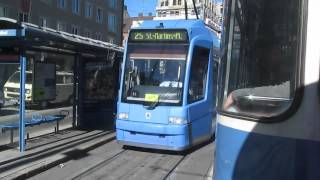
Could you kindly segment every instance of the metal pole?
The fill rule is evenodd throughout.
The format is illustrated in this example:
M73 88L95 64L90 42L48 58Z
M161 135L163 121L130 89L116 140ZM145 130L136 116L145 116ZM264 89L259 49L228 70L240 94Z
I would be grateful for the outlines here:
M20 74L20 95L19 102L20 100L19 111L19 148L20 152L24 152L25 150L25 81L26 61L26 57L24 57L24 50L22 54L20 54L20 69L21 67Z
M199 19L198 12L196 7L195 2L196 1L192 0L194 9L196 14L196 18Z
M79 92L78 93L79 76L79 67L80 69L79 63L80 57L81 55L77 53L74 58L74 67L73 71L74 75L73 82L74 83L73 88L73 105L72 103L73 109L73 119L72 124L73 128L77 127L78 125L78 116L79 100L78 96Z
M188 13L187 0L184 0L185 10L185 19L188 20Z

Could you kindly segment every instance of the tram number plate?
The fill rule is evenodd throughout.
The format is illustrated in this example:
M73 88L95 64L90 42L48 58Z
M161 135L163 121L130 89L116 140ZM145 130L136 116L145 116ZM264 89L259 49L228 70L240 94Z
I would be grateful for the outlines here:
M150 102L157 102L159 99L159 95L157 94L145 94L145 101Z

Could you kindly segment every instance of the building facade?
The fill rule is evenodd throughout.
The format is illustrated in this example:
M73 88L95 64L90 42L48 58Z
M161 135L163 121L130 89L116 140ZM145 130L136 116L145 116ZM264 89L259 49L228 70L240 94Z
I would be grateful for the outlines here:
M193 0L158 0L156 10L156 15L155 20L174 19L185 19L186 17L189 19L195 19L197 18L195 9L193 4ZM222 31L221 30L221 26L219 26L218 22L222 22L222 11L223 11L222 1L212 0L194 0L198 15L198 18L204 20L207 24L213 28L218 32ZM187 14L186 16L186 12L185 7L187 7ZM187 3L185 6L185 2Z
M152 20L156 17L151 13L149 13L146 15L142 14L144 13L139 13L137 17L130 17L130 16L127 10L127 9L126 5L124 8L123 15L123 46L124 46L128 36L130 29L133 27L139 26L143 21L148 20Z
M46 0L0 0L0 17L6 17L18 20L24 22L29 22L40 26L54 29L74 34L120 45L122 42L122 32L122 18L123 0Z
M185 7L185 0L158 0L156 10L156 20L167 19L184 19L186 18ZM197 10L200 19L203 19L210 18L212 14L213 10L213 0L194 0ZM196 19L196 13L193 5L193 1L191 0L186 0L187 4L187 13L188 19Z
M213 15L213 22L215 27L220 31L222 30L223 16L223 1L220 1L214 0Z

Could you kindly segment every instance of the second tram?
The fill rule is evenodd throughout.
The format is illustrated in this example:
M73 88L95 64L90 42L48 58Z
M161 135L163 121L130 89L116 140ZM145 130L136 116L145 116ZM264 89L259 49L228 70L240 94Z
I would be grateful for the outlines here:
M122 82L119 94L117 119L116 122L116 137L118 142L125 145L179 151L184 150L194 145L208 140L212 137L215 130L215 95L217 84L217 79L218 55L220 42L215 33L205 25L203 21L199 20L168 20L164 21L144 21L139 28L132 29L130 32L125 52L122 75Z
M215 180L301 180L313 180L320 179L320 92L319 81L320 59L319 32L320 0L225 0L225 13L222 43L221 65L219 83L220 87L218 105L215 162Z

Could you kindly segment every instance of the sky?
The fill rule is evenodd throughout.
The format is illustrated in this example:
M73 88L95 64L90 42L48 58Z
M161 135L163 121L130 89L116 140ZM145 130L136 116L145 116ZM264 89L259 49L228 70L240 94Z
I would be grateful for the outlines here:
M125 5L127 5L129 14L132 17L137 17L139 12L143 12L146 16L149 12L152 12L154 16L155 14L155 9L157 1L158 0L125 0Z

